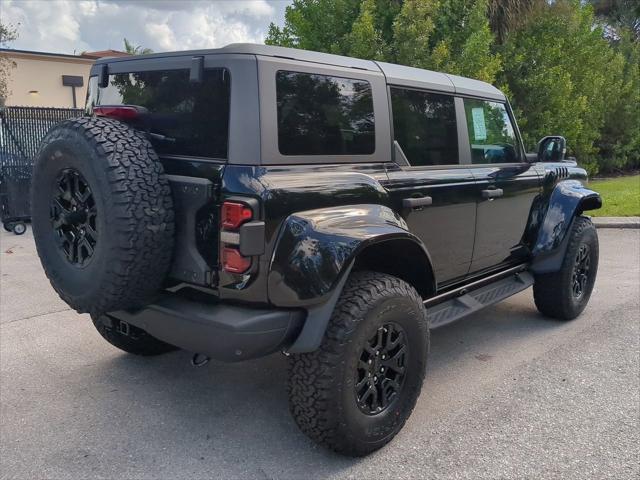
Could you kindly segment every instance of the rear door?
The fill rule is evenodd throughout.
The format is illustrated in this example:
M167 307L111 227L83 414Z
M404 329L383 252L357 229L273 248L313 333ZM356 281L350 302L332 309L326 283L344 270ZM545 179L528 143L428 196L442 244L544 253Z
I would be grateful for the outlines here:
M475 180L468 166L461 164L458 143L459 131L457 127L455 100L452 95L399 87L390 87L394 137L396 143L396 164L388 170L388 180L385 185L398 211L401 211L411 231L423 241L430 255L439 287L463 277L467 274L472 258L476 209L476 191Z
M504 266L524 260L528 253L523 244L523 239L534 200L540 194L540 178L535 165L526 162L518 135L509 109L506 103L468 98L458 100L463 103L469 142L464 146L470 150L471 158L471 170L476 182L476 194L477 208L475 242L470 273L476 273Z

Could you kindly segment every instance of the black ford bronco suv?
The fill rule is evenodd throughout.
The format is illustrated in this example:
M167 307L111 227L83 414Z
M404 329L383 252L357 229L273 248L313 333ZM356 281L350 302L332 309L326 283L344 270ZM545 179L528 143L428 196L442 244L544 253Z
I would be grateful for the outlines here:
M526 154L509 104L501 91L481 81L391 64L262 45L233 44L220 49L101 59L91 69L86 116L57 124L43 140L33 177L33 231L44 270L61 298L79 312L89 312L98 332L110 343L131 354L154 355L180 348L219 360L239 361L281 351L288 355L290 411L303 433L344 455L365 455L388 443L404 425L420 395L427 362L430 330L465 316L532 286L536 305L543 314L561 320L572 320L584 310L593 288L598 264L598 242L595 229L583 212L601 207L600 195L583 187L587 173L566 156L563 137L544 137L536 154Z

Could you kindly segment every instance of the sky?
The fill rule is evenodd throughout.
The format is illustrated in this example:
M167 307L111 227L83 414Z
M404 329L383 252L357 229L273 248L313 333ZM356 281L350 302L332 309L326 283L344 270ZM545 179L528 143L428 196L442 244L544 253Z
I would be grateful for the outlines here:
M0 0L0 21L18 26L19 38L10 44L8 48L70 54L108 49L123 50L123 38L127 38L132 44L150 48L157 52L220 47L229 43L242 42L263 43L270 22L283 23L285 7L291 2L287 0L120 0Z

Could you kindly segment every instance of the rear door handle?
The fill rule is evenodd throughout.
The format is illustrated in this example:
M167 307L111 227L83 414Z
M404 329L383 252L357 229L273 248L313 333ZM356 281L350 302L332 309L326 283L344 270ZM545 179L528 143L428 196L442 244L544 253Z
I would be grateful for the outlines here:
M482 196L483 198L488 199L502 197L504 193L502 189L496 188L494 189L488 189L482 190Z
M403 198L402 203L403 207L409 209L432 205L433 201L431 196L424 196L423 197L419 197Z

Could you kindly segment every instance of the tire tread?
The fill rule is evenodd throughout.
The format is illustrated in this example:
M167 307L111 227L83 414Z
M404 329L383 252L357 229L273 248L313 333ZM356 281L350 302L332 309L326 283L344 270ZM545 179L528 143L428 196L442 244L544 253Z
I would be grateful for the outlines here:
M80 313L88 312L96 315L115 310L140 307L149 301L161 286L170 268L173 251L174 233L174 213L170 187L158 157L151 144L144 134L123 123L114 120L96 117L81 117L64 121L51 128L43 140L34 169L34 186L43 185L46 180L40 178L40 166L47 162L45 151L53 142L63 141L74 146L82 142L96 155L91 160L99 164L94 166L106 179L109 191L93 193L107 196L105 203L111 211L109 216L113 222L109 227L110 244L108 269L99 277L99 287L93 295L72 295L64 290L64 273L50 267L36 236L36 242L46 275L61 298Z
M589 295L585 298L584 305L578 308L572 303L572 299L567 295L563 288L570 282L573 268L575 253L587 232L591 230L595 233L595 227L589 218L581 216L575 218L571 231L567 233L570 237L560 271L536 275L533 289L534 301L537 308L541 313L549 317L561 320L571 320L579 315L588 301ZM595 267L597 270L597 254ZM596 237L596 248L597 246L597 235Z
M343 366L342 355L345 347L367 311L376 300L389 295L408 297L421 305L423 301L415 289L397 277L376 272L365 271L353 273L346 285L332 315L321 346L315 352L291 355L289 359L289 378L288 387L290 411L296 423L305 434L317 442L337 452L354 456L366 455L371 452L370 448L359 445L341 430L340 420L341 412L334 399L337 379ZM402 428L415 404L425 373L422 369L418 390L406 416L400 420L398 431ZM422 319L428 346L428 333L426 312Z

